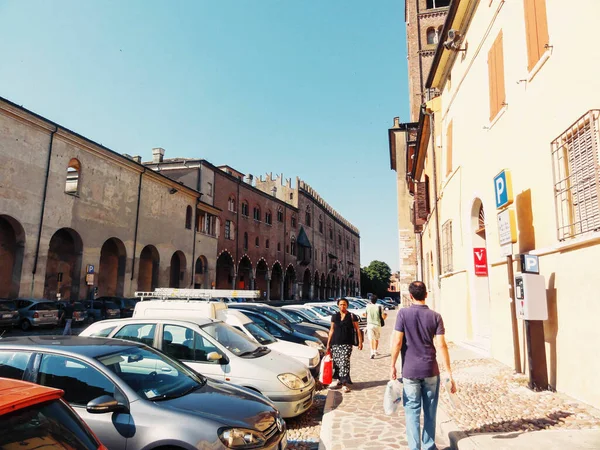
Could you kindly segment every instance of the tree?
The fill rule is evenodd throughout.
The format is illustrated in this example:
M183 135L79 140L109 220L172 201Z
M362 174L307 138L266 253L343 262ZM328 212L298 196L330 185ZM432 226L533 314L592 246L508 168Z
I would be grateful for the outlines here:
M390 267L385 262L374 260L365 268L361 268L361 284L364 295L365 294L370 292L375 294L381 298L386 296L389 287L390 279L392 272Z

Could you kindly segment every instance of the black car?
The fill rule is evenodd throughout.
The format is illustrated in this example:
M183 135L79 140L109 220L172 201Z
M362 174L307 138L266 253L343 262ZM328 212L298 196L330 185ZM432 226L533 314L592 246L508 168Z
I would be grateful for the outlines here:
M0 328L11 328L15 327L19 325L20 318L18 309L16 304L13 300L5 299L0 299Z
M255 312L265 316L297 332L317 338L325 345L327 344L329 329L321 326L295 319L287 315L283 310L264 304L231 304L229 308Z
M100 297L96 299L84 301L84 306L87 310L88 314L88 321L93 322L101 320L120 318L120 309L119 305L112 301L112 297Z
M242 312L255 323L278 339L286 341L310 346L318 349L321 357L323 356L325 347L321 340L312 336L303 334L296 331L291 328L271 319L268 317L251 310L242 310Z
M82 302L74 302L73 306L74 310L73 313L72 326L83 324L87 322L88 314L86 309ZM58 308L59 324L61 327L65 327L66 317L62 314L69 302L68 301L58 301L56 303Z
M135 306L140 299L138 298L130 298L114 297L110 297L110 300L115 303L119 307L120 311L120 318L129 318L133 317L133 313L135 308Z
M323 327L327 329L330 327L331 322L320 318L311 311L307 309L301 308L296 308L293 306L283 306L281 309L289 316L296 319L302 322L306 322Z

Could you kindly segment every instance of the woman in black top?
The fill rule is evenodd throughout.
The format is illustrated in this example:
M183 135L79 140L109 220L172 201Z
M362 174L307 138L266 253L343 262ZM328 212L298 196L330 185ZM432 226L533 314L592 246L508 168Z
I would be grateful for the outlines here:
M362 351L362 336L359 330L358 322L358 318L348 311L348 301L344 298L340 298L337 302L340 312L333 315L331 319L331 326L327 346L327 353L331 352L334 365L334 372L338 372L339 380L337 385L331 387L333 390L341 387L343 392L351 391L347 385L350 377L350 358L352 351L352 347L354 340L354 333L356 332L358 336L358 349Z

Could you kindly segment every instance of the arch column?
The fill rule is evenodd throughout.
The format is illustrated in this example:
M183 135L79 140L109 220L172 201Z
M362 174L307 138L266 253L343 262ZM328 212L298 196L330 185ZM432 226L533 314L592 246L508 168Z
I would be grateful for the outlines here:
M266 298L266 299L270 301L271 299L271 290L270 292L271 276L270 271L267 271L266 282L267 280L266 293L267 291Z
M314 300L314 289L315 287L314 282L311 282L310 287L309 299L312 300Z

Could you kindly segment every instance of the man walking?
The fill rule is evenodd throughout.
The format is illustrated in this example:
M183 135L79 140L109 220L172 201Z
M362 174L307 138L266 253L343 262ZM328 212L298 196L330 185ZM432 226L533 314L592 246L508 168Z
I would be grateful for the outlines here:
M376 304L378 296L374 295L371 298L371 304L367 305L366 311L367 319L367 336L370 342L371 348L370 358L373 359L378 353L378 347L381 331L382 321L388 316L383 311L381 306Z
M403 403L405 410L407 439L410 450L437 450L435 443L436 416L440 383L440 373L436 358L436 347L440 351L444 365L451 383L451 392L456 393L456 386L452 376L449 353L444 334L445 330L441 315L424 305L427 294L425 283L416 280L408 287L413 304L408 308L400 309L396 321L391 354L391 380L397 379L396 363L404 340L406 340L406 353L403 359L402 373L403 383ZM424 420L422 436L420 430L420 421L421 409L423 409Z
M70 300L68 304L65 307L63 311L61 319L64 318L65 320L65 327L63 331L63 336L66 335L71 335L71 328L74 310L74 301Z

